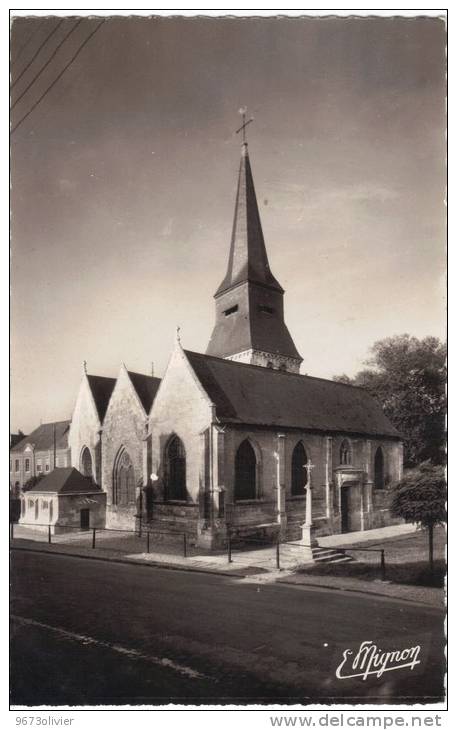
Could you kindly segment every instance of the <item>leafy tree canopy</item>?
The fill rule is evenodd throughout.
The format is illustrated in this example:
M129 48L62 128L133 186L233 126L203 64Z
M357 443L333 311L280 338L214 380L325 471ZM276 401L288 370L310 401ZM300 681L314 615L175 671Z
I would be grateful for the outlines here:
M394 516L403 517L407 522L420 524L424 528L442 524L447 521L446 504L446 480L443 466L430 464L429 460L416 467L405 471L404 477L392 487L392 496L391 511Z
M366 361L367 368L361 371L352 379L345 375L334 377L335 380L365 387L380 403L385 413L405 439L405 464L413 466L430 459L433 464L443 464L445 459L446 367L446 347L437 337L427 337L421 340L407 334L386 338L376 342L370 350L371 357Z

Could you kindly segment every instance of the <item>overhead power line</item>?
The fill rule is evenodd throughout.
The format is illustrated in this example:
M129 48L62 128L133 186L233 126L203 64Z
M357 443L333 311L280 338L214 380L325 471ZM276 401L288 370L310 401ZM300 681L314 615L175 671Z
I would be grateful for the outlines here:
M48 66L57 54L60 49L69 37L76 29L80 24L82 22L82 18L80 18L65 36L59 44L45 63L17 98L12 105L11 108L12 109L16 106L43 72Z
M12 84L11 87L12 89L16 85L32 64L48 41L52 36L59 28L62 24L65 18L62 18L46 37L30 60Z
M59 74L27 112L11 130L11 134L15 132L17 129L36 108L64 74L66 70L70 67L84 47L100 28L105 21L105 19L103 19L82 43L72 57Z
M46 21L46 19L44 19L34 27L27 37L25 41L19 49L14 59L11 60L12 65L17 62L24 51Z

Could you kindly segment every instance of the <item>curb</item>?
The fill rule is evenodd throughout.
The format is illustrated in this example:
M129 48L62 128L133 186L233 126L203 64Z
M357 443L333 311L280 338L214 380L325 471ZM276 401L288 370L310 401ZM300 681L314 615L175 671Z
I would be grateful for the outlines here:
M303 586L304 587L321 588L328 590L355 593L359 595L379 597L380 598L384 598L388 600L401 601L440 611L440 610L445 611L444 602L442 607L413 598L408 598L400 596L394 596L376 591L368 591L358 588L349 588L342 586L334 586L326 584L304 582L298 583L285 579L280 579L276 582L299 587Z
M36 553L48 555L54 555L113 563L167 569L188 572L194 572L202 574L210 574L241 579L247 577L247 573L232 572L219 570L200 568L193 566L178 565L171 563L166 563L150 561L144 562L123 558L83 554L41 549L17 546L10 546L10 550Z
M49 555L53 555L119 564L131 565L187 572L194 572L200 574L207 574L235 578L239 580L250 577L250 573L200 568L193 566L178 565L170 563L154 562L155 561L142 562L126 558L91 555L17 546L10 546L11 550ZM393 596L375 591L367 591L357 588L350 588L318 583L302 582L298 583L287 579L278 578L274 583L298 587L313 588L350 593L403 602L417 605L437 611L445 611L444 605L440 607L417 599Z

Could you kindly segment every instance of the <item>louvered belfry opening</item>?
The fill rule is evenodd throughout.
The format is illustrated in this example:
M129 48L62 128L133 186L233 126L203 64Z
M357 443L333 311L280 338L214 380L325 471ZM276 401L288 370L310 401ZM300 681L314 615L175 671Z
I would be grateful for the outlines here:
M302 495L305 493L305 489L308 479L306 466L307 460L308 462L306 451L301 441L295 447L292 455L291 472L291 494L294 496Z
M187 499L186 476L186 455L184 446L181 440L178 436L174 436L169 440L166 450L166 462L165 466L166 470L165 499L170 500L184 501Z
M237 451L235 459L235 501L255 499L257 490L256 486L257 480L257 462L255 453L250 441L246 440L242 442Z

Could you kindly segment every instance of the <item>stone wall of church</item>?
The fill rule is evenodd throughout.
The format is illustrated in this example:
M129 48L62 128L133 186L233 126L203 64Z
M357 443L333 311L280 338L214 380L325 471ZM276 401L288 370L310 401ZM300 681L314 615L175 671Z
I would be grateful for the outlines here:
M302 442L308 458L314 466L311 471L312 497L312 512L316 535L322 535L342 532L340 504L336 475L341 466L340 450L343 440L349 441L350 463L354 473L350 477L358 481L361 497L353 501L357 514L353 523L365 529L391 524L397 524L398 520L390 516L388 484L401 477L403 458L401 443L395 441L331 436L295 431L279 431L270 429L231 427L226 430L224 438L224 474L226 519L235 529L277 522L278 508L277 500L278 466L276 454L281 453L278 447L278 433L284 433L282 475L285 491L285 510L287 517L287 539L298 539L301 535L301 527L306 517L306 495L298 496L292 495L292 454L297 443ZM235 460L237 450L244 439L249 439L257 456L259 485L257 500L234 502ZM383 449L384 459L385 489L374 488L374 460L376 451L379 446Z
M187 501L175 506L169 502L167 508L154 509L154 519L153 528L160 529L161 522L169 529L182 529L184 509L188 515L188 532L197 532L200 513L201 495L208 477L205 473L205 465L207 461L207 445L204 434L212 422L212 406L196 378L181 348L176 346L155 399L149 419L149 426L152 473L159 477L152 482L153 498L156 503L164 501L165 471L164 461L166 446L173 435L178 436L184 446L186 462L186 479Z
M143 455L144 439L146 432L146 415L135 391L125 368L122 367L110 400L103 424L102 449L102 487L107 496L106 525L109 528L132 530L136 527L136 516L139 511L140 494L143 486ZM122 449L126 450L133 466L135 490L135 503L124 506L114 504L113 493L115 459Z
M93 399L87 379L84 376L82 381L73 413L69 433L69 445L71 453L71 466L81 471L81 457L83 450L87 447L91 454L94 478L97 484L101 485L101 461L100 434L101 426L96 408Z

